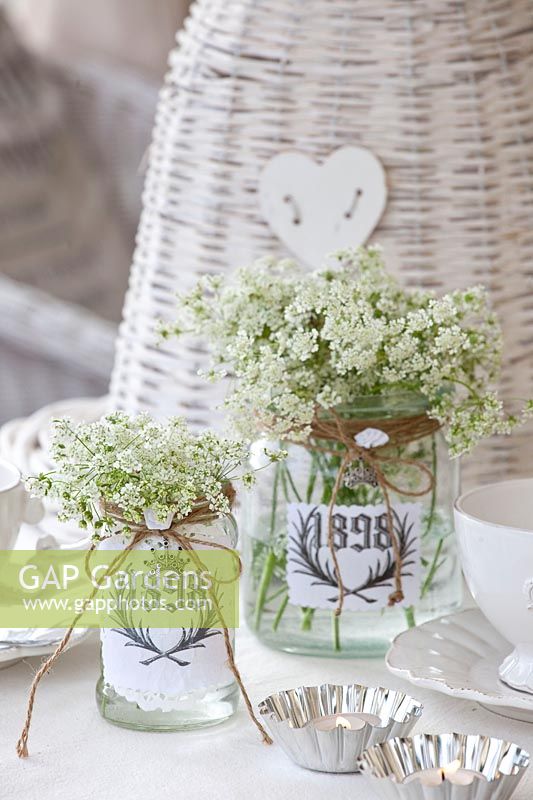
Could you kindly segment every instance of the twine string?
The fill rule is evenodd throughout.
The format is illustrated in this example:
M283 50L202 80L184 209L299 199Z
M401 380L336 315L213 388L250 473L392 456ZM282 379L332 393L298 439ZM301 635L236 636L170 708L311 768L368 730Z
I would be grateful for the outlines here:
M348 465L358 459L364 462L374 473L383 496L386 510L387 530L395 559L394 580L394 591L390 593L388 600L389 608L404 601L402 574L403 561L401 553L401 544L394 528L393 509L390 496L390 491L408 497L421 497L434 489L435 479L430 468L417 460L387 455L389 448L410 443L434 433L440 426L436 420L432 420L425 414L397 419L355 420L342 418L335 410L330 409L331 419L321 419L316 414L311 427L311 438L306 444L307 449L339 456L339 448L317 444L317 440L336 442L344 448L328 507L328 534L327 543L333 564L339 592L334 615L339 616L342 612L346 592L341 573L334 540L334 508ZM385 476L384 465L403 466L416 468L427 480L427 484L417 490L401 487ZM376 428L387 434L388 442L380 446L369 448L357 444L354 436L368 428Z
M16 746L17 755L21 758L26 758L29 754L27 745L33 712L36 693L39 684L44 675L48 672L60 656L67 646L77 623L83 615L85 608L85 602L83 609L75 618L72 624L63 637L51 656L45 660L33 678L28 697L26 713L24 724ZM88 600L94 597L96 590L95 591Z
M200 499L191 513L180 520L176 520L173 527L164 531L155 531L139 525L132 524L123 518L118 507L107 505L106 510L120 523L127 524L134 534L126 547L114 560L107 571L106 576L112 574L124 560L129 552L149 536L160 535L173 540L190 554L196 565L203 568L198 552L193 546L195 544L227 551L234 555L238 563L238 571L234 581L240 577L242 570L242 564L238 555L230 548L220 543L185 535L179 532L178 528L196 522L213 520L218 516L209 510L208 501ZM81 611L77 615L52 654L42 665L33 678L29 693L24 725L16 746L17 755L21 758L26 758L29 754L27 746L31 724L37 688L44 675L50 670L67 647L76 626L82 617L88 605L94 598L100 587L96 586L85 600ZM236 681L250 717L260 733L264 743L272 745L272 740L256 716L253 707L236 663L230 635L215 593L210 588L209 593L219 619L223 633L228 666ZM232 505L235 493L230 485L224 492ZM94 543L87 552L85 561L86 569L90 555L95 548Z
M88 605L94 598L99 590L99 586L95 586L92 592L83 602L82 610L76 615L72 623L50 657L45 660L33 678L28 697L27 707L24 725L16 746L17 753L21 759L29 756L27 745L37 688L41 680L54 664L68 645L75 628L85 612ZM111 575L123 562L127 554L127 550L123 550L112 562L104 577ZM92 543L87 552L84 561L87 572L90 555L95 549L96 545Z
M229 669L232 673L238 686L247 709L250 718L260 733L264 743L268 744L272 744L271 738L256 716L253 707L236 663L231 639L228 628L225 622L216 593L210 588L208 592L216 611L222 628ZM185 537L175 532L177 531L170 531L171 537L181 545L183 549L190 553L198 569L203 569L203 565L196 550L192 547L192 543L200 541L191 537ZM239 576L242 570L242 565L239 558ZM223 549L230 549L223 546L219 545ZM141 540L146 536L141 535Z

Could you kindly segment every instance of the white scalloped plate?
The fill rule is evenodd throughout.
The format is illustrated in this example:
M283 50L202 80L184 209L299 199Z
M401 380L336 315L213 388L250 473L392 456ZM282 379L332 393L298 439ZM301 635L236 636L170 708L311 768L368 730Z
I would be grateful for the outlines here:
M489 710L507 717L533 723L533 695L511 689L498 679L498 666L513 648L492 626L478 609L471 609L434 620L399 634L394 640L386 657L387 668L394 674L403 677L415 685L437 691L458 698L476 701Z
M0 628L0 635L8 638L0 642L0 670L10 666L25 658L44 656L52 654L63 637L65 631L61 629L29 629L26 634L23 630L6 631ZM76 646L90 633L90 629L75 629L66 649Z

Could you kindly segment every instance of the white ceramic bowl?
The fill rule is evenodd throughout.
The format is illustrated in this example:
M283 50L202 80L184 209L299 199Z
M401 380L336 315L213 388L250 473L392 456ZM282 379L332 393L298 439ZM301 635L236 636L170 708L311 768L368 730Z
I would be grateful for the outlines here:
M455 522L464 573L469 588L480 609L501 635L513 645L514 649L499 667L500 678L513 688L533 693L533 479L521 479L483 486L465 493L455 503Z

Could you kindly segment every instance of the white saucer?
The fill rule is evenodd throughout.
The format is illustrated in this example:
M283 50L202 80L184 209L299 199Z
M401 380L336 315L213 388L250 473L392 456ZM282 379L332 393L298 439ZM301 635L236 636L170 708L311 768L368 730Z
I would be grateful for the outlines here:
M12 420L0 427L0 455L15 464L24 476L34 475L54 469L49 453L49 448L52 419L66 415L76 422L97 420L108 408L108 398L93 398L70 399L50 404L40 409L28 417ZM37 526L22 525L17 545L18 549L55 549L63 547L76 548L86 546L87 535L73 522L59 523L57 519L57 508L53 502L45 499L46 516Z
M10 630L0 629L0 670L12 665L24 658L48 655L52 654L63 637L65 632L63 629L31 629L24 631L16 629ZM76 629L73 633L66 649L69 649L82 641L90 633L89 629Z
M510 718L533 723L533 695L512 689L501 682L498 676L498 666L513 648L492 626L478 609L471 609L434 620L399 634L394 640L386 657L386 665L391 672L408 680L413 684L459 698L476 701L489 710Z

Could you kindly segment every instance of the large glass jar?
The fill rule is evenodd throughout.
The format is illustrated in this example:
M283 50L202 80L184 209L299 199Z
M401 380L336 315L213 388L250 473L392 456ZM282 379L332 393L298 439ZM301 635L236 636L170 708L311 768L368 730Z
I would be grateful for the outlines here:
M287 460L259 473L256 488L245 497L242 515L245 568L245 612L248 625L265 644L294 653L365 657L383 655L394 636L408 627L456 610L462 602L462 580L453 525L452 506L458 491L458 461L450 459L442 431L438 430L401 446L384 446L381 470L394 489L388 492L402 558L403 602L390 608L388 601L394 589L395 557L388 532L385 497L366 461L350 464L338 492L334 507L335 549L346 594L341 616L334 615L339 596L335 570L327 544L328 508L341 461L342 444L311 441L307 445L277 442L289 452ZM356 398L347 408L337 409L344 419L360 420L371 429L379 429L381 420L399 420L407 426L426 412L426 402L420 395L402 394ZM264 447L275 443L263 439L253 445L252 466L260 466Z
M205 624L194 629L176 627L168 628L131 628L125 618L123 626L101 629L101 675L96 688L97 705L103 717L110 722L125 727L148 731L170 731L210 726L223 722L235 712L238 701L238 688L228 665L228 658L222 629L215 627L219 619L216 614L206 619ZM237 543L237 527L231 514L205 521L180 525L179 534L217 544L234 549ZM150 551L147 557L162 566L171 566L181 546L174 540L155 530L135 548ZM116 533L101 543L101 549L120 550L126 548L129 538ZM232 645L234 638L230 630Z

